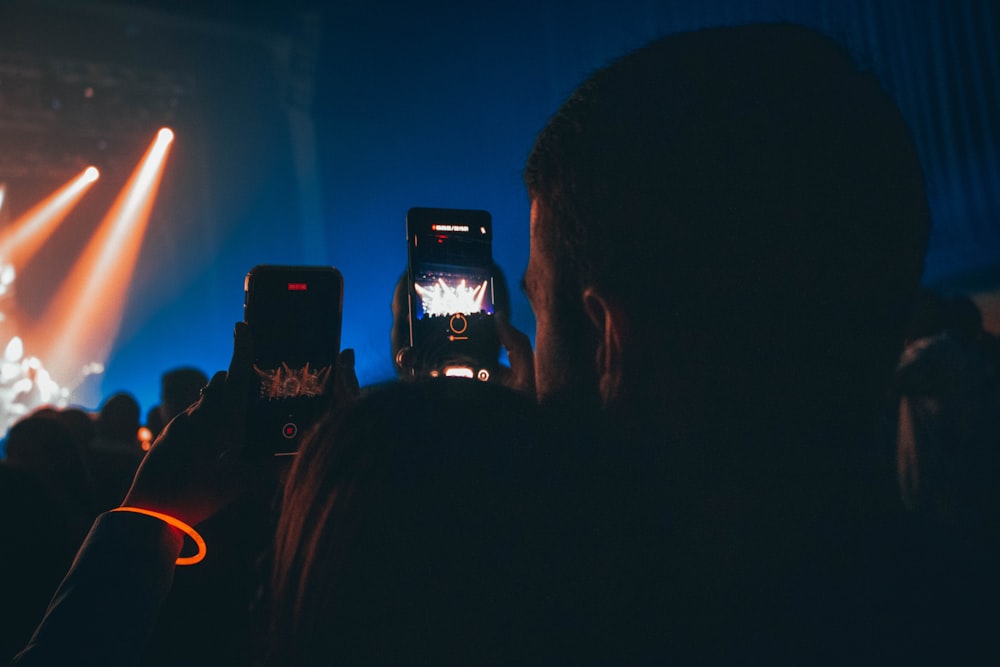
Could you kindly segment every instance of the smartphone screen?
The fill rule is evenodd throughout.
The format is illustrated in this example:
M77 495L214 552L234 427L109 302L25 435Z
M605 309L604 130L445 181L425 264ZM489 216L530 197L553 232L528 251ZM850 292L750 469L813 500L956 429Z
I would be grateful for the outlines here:
M412 208L407 212L407 232L409 256L408 287L409 295L411 343L415 374L459 376L489 380L496 372L499 347L494 321L492 262L492 223L490 214L483 210Z
M245 281L244 319L253 337L254 351L247 422L247 447L252 454L294 455L302 436L329 405L341 336L343 281L338 269L331 267L259 265L250 270Z

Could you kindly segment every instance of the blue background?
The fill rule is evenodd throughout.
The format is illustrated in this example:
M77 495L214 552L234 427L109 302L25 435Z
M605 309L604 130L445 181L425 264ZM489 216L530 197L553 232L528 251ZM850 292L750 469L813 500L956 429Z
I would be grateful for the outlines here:
M370 384L393 376L389 355L390 297L406 261L404 214L411 205L487 209L494 215L494 255L512 286L513 324L533 335L533 315L516 286L528 258L528 205L520 173L535 135L579 81L596 68L659 35L708 25L782 19L814 25L844 42L883 77L911 125L928 172L935 226L924 282L954 290L987 292L996 287L1000 262L998 133L996 6L989 2L630 2L549 0L511 3L379 2L337 6L310 2L186 3L81 3L77 15L58 2L55 23L45 3L13 2L0 11L4 48L165 69L189 76L195 84L172 125L177 135L121 327L104 375L79 388L78 401L91 408L114 390L135 393L145 411L158 401L160 373L178 365L195 365L209 374L228 365L233 323L242 317L243 277L257 263L326 263L338 266L345 278L343 345L356 349L358 378ZM107 203L96 194L74 213L78 230L94 225ZM80 242L65 237L42 273L54 279ZM28 310L46 298L45 288L19 292ZM10 191L11 207L27 208L36 193ZM108 173L99 185L112 194L127 175ZM139 159L146 142L120 148Z

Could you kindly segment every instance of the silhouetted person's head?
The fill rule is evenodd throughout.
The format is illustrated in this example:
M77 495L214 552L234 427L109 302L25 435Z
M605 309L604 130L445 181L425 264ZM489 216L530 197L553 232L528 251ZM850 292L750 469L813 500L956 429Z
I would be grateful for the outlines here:
M542 569L533 566L536 532L530 527L545 504L536 505L537 491L553 483L552 477L538 474L544 458L535 426L537 406L529 399L494 384L462 379L443 378L387 385L360 399L352 408L325 418L303 443L287 481L276 543L273 618L275 662L279 664L465 664L484 661L515 662L529 650L535 595L542 595L542 588L527 581Z
M163 421L161 410L161 406L158 404L153 406L147 411L144 423L144 426L150 430L150 434L154 440L166 425Z
M42 408L26 416L13 425L7 434L6 461L9 466L26 472L38 480L49 496L71 513L89 518L93 503L91 482L83 452L81 451L76 437L68 425L55 415L55 411L47 408Z
M133 396L123 391L112 395L104 401L100 409L96 423L96 430L97 436L117 442L135 444L138 454L138 431L140 424L140 406Z
M53 415L59 420L66 425L76 438L81 450L85 450L87 445L91 442L96 433L96 428L95 421L92 415L81 408L75 407L69 407L58 411Z
M899 351L908 301L921 272L929 221L921 168L903 118L874 75L858 70L847 51L832 40L804 27L782 24L713 29L665 37L597 71L574 92L539 135L526 166L525 179L532 202L531 252L524 283L536 315L536 378L541 400L566 398L589 405L638 405L688 423L704 423L706 415L727 409L760 417L782 406L808 407L818 391L848 409L871 404L886 386Z
M162 425L166 425L178 414L186 409L199 399L201 390L208 384L208 376L199 369L191 367L180 367L166 372L161 376L160 417Z

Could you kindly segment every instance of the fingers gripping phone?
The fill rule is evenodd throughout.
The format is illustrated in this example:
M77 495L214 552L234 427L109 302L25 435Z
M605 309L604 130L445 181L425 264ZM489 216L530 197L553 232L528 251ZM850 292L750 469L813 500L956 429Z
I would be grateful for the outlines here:
M412 372L417 375L470 377L486 381L495 376L500 345L495 328L492 265L492 221L489 212L479 210L425 208L411 208L407 214L408 263L408 289L412 366Z
M295 454L302 436L329 405L341 336L343 289L343 278L334 267L258 265L251 269L245 280L244 319L255 343L247 412L247 447L251 454L276 456Z

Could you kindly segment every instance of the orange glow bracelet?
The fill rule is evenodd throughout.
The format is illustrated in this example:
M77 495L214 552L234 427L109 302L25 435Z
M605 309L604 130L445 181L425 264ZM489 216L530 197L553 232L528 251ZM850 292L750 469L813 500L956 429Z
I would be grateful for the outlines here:
M192 556L179 557L175 560L176 565L192 565L197 563L204 559L207 551L206 542L198 532L190 525L172 516L158 512L136 507L124 506L116 508L110 511L122 511L143 514L154 517L163 521L169 525L178 529L193 540L197 548L197 552Z

